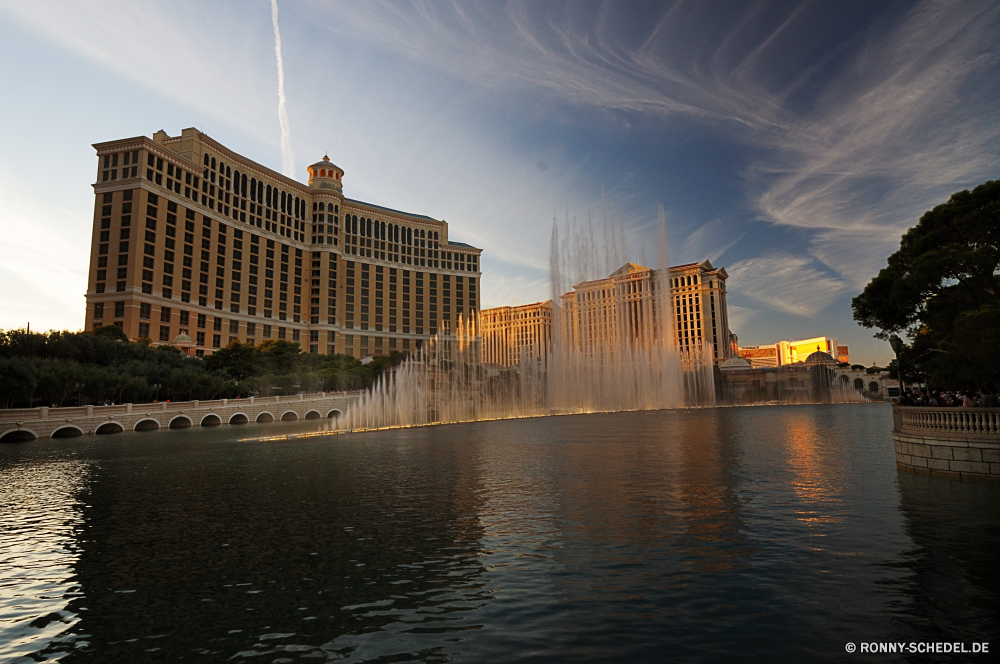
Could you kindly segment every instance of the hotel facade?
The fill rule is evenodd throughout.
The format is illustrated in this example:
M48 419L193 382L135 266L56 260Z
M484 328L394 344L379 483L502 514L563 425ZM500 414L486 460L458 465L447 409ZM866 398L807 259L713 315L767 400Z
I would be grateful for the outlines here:
M845 345L840 345L837 339L832 337L819 337L802 340L782 341L773 344L739 347L737 351L738 356L744 358L754 367L778 367L803 362L812 354L818 351L826 353L841 363L849 363L849 348Z
M148 338L155 344L172 344L201 357L235 341L257 344L274 338L296 341L309 353L345 353L356 356L414 350L439 331L453 330L460 318L475 318L480 300L480 249L450 240L446 222L344 197L344 170L325 158L308 167L308 184L302 184L239 155L192 127L174 138L161 131L152 135L95 144L98 164L91 258L87 296L86 329L115 324L131 339Z
M715 363L721 363L736 353L737 338L728 327L726 283L728 276L724 268L716 268L706 261L670 267L666 275L650 268L628 263L605 279L582 282L561 297L560 321L564 342L581 351L618 343L624 335L636 340L651 335L657 338L666 331L658 329L655 292L657 287L670 287L670 318L674 346L681 352L699 352L709 345ZM553 315L551 302L483 310L481 317L483 362L505 366L517 365L521 358L535 358L544 361L551 346Z

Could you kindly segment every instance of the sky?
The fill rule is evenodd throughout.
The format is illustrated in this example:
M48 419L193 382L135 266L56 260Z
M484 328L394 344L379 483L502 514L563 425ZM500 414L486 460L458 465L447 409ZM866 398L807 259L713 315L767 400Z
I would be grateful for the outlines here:
M278 0L0 1L0 328L79 329L83 326L96 162L92 143L195 126L242 155L306 181L305 167L326 154L343 169L346 196L448 221L450 238L483 248L483 308L548 299L551 230L601 255L573 276L601 278L615 261L660 266L659 218L665 219L669 263L710 262L727 269L731 328L743 346L829 335L850 347L852 362L885 364L892 351L853 321L849 302L885 264L903 232L953 193L1000 176L1000 4L993 2L557 2L447 2ZM616 239L614 254L602 250L604 237ZM279 70L275 26L281 39Z

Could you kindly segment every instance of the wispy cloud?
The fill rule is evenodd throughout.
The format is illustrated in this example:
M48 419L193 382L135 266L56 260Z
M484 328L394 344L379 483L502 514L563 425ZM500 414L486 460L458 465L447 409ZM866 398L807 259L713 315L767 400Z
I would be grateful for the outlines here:
M983 74L996 64L995 44L1000 4L928 2L913 8L887 36L862 48L846 73L829 87L814 112L806 115L796 130L777 138L778 156L757 164L750 174L751 189L765 218L777 224L823 230L816 238L815 255L846 276L860 268L870 277L879 262L865 250L874 239L881 248L915 222L921 213L959 188L974 184L998 168L997 143L1000 138L996 80ZM866 257L862 262L842 251L847 246L858 250Z
M572 104L666 116L680 115L704 120L760 152L746 171L748 203L766 221L815 233L809 252L856 285L876 273L883 251L927 209L954 191L997 173L1000 97L995 75L1000 4L927 0L874 24L851 43L832 43L821 52L810 52L826 9L816 4L752 3L742 15L719 19L704 3L670 2L647 30L628 25L629 12L613 3L402 3L378 0L360 5L313 6L318 13L337 12L330 29L350 38L366 40L459 78L486 87L545 92ZM692 237L691 246L702 244L702 238Z
M811 264L809 259L786 254L774 254L769 256L740 261L726 268L730 277L728 284L730 291L754 301L774 311L801 317L814 316L848 287L842 280L824 273Z
M681 254L675 262L701 261L707 258L714 264L745 237L745 233L734 234L731 229L731 224L727 224L720 220L714 220L703 224L689 234L681 248Z

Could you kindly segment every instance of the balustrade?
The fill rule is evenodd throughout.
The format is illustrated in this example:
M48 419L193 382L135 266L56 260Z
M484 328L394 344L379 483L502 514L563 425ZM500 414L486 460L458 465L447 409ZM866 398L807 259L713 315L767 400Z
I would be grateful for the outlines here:
M972 435L981 436L1000 436L1000 408L966 408L902 407L896 406L902 431L911 433L932 432L939 434L962 436Z

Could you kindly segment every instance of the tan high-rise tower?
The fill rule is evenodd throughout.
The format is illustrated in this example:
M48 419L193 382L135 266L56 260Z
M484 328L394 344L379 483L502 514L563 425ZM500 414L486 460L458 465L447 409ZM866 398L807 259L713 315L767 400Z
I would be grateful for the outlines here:
M130 339L150 338L154 344L174 343L179 335L191 336L190 351L200 356L235 341L258 343L271 339L298 341L306 352L362 355L411 350L437 332L454 328L459 317L475 316L480 298L480 249L449 240L447 222L346 198L343 193L344 171L326 157L309 167L306 186L237 154L195 129L186 129L176 138L163 133L96 144L98 172L85 329L111 324L121 327Z

